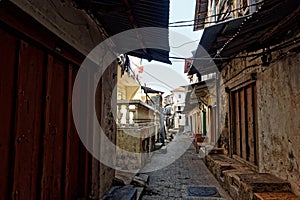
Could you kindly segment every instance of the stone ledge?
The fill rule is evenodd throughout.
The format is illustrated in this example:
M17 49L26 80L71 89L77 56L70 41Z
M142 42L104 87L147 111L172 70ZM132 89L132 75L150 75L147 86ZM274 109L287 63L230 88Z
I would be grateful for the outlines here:
M223 188L229 192L229 193L233 198L234 199L238 199L239 195L240 181L240 177L237 175L242 174L244 174L249 173L247 174L254 173L256 172L249 170L246 168L241 168L239 169L235 169L227 170L223 171L224 180L224 184L221 186L225 187Z
M300 200L300 197L295 196L293 193L287 192L284 192L280 193L254 193L254 198L252 199L257 200Z
M240 195L246 199L253 199L254 193L270 192L274 193L279 192L290 192L291 190L291 186L289 182L285 181L274 176L270 174L264 173L256 173L252 174L239 174L240 180L240 186L239 191Z
M291 187L290 183L284 180L278 178L270 174L264 173L259 173L253 170L248 166L240 162L225 155L221 154L212 154L206 156L206 164L208 168L216 178L224 189L227 190L233 199L246 200L252 200L254 197L254 193L271 192L291 192Z
M243 170L248 169L248 168L237 161L228 157L225 155L215 154L210 155L206 156L206 164L207 166L213 174L220 182L224 182L224 172L230 170L234 170L238 169L239 170Z

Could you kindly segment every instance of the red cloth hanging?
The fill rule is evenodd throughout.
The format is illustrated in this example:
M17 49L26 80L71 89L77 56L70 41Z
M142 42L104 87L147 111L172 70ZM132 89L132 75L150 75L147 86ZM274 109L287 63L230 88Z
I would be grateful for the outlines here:
M184 69L184 73L188 73L190 69L190 68L192 65L191 61L187 59L185 59Z

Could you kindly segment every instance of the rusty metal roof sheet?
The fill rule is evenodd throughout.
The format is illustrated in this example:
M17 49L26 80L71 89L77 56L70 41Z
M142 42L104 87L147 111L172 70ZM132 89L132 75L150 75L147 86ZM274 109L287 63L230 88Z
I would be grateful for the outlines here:
M233 36L238 30L243 21L244 21L245 17L244 17L224 22L205 28L194 57L197 58L201 58L208 55L212 58L216 55L217 51L218 50L223 47L223 45L227 42L229 38ZM217 69L214 62L211 60L199 60L195 59L193 63L194 68L194 72L191 68L190 73L193 74L197 72L203 75L209 73L210 73Z
M226 43L220 50L220 54L225 57L226 56L231 56L235 54L244 50L250 51L254 51L263 48L269 47L283 41L288 38L294 37L297 33L293 32L299 28L300 14L300 0L288 0L284 1L280 0L265 0L264 3L258 11L244 20L235 36Z
M106 30L110 37L121 32L135 28L150 27L155 27L164 28L168 29L169 17L169 0L78 0L80 6L92 13L96 17ZM164 45L161 46L167 46L168 50L152 49L147 48L143 50L143 46L147 46L147 44L141 44L141 49L129 52L128 54L149 60L155 60L166 63L171 64L169 58L169 42L168 31L163 35L156 33L151 33L152 38L157 38L159 42L163 41Z
M204 29L203 35L198 47L195 57L199 57L200 48L204 48L213 59L217 55L224 58L231 57L242 51L253 51L268 47L295 35L294 30L299 29L300 13L300 0L288 0L284 1L278 0L265 0L259 10L251 15L218 24ZM197 62L193 65L201 65L201 63Z

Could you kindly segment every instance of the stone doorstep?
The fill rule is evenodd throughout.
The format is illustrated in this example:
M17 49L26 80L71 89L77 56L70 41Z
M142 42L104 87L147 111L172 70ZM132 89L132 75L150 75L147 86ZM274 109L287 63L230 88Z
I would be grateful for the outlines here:
M291 187L289 182L280 179L270 174L251 172L242 172L236 174L232 176L232 182L230 186L229 185L232 197L233 196L237 195L237 200L238 199L242 199L251 200L254 198L254 193L257 192L289 192L291 191ZM238 190L237 194L235 192L236 188ZM232 189L234 188L235 190Z
M250 188L252 192L290 192L291 190L291 186L289 182L276 177L270 174L266 173L257 173L253 174L242 174L236 175L240 177L240 182L245 184L245 186Z
M206 156L206 164L209 169L214 175L220 183L223 188L227 190L234 199L240 199L238 200L247 199L253 199L254 192L291 192L291 186L289 182L285 181L274 176L270 174L262 173L258 173L253 171L245 165L235 160L230 158L225 155L218 155L215 154Z
M238 174L242 174L249 173L247 174L254 173L256 172L249 170L246 168L237 168L239 169L234 169L226 170L222 172L224 181L224 188L229 191L233 190L231 191L234 193L238 192L238 191L240 187L240 179L238 175Z
M276 193L269 193L265 192L267 193L254 193L254 197L253 200L300 200L300 197L298 197L292 193L288 192Z
M224 181L224 174L223 172L228 170L235 169L241 169L244 167L240 163L232 159L231 159L224 155L208 155L206 159L207 165L208 167L211 171L222 184Z
M149 175L143 173L139 173L141 174L138 174L138 178L139 177L146 183L148 183L149 179Z

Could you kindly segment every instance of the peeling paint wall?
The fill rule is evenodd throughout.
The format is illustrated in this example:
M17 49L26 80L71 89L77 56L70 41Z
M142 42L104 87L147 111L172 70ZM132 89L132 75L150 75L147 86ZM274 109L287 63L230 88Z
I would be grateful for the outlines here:
M299 195L300 193L300 171L299 167L300 161L300 109L300 53L290 53L288 56L269 66L263 73L259 74L257 83L258 87L258 110L259 122L260 158L260 172L268 172L287 180L291 182L293 190Z

